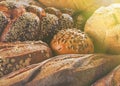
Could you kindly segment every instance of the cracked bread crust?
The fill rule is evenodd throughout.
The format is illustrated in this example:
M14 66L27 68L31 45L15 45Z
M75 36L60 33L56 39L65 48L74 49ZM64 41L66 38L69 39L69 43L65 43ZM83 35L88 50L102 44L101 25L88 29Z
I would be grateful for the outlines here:
M98 79L100 78L109 72L114 68L119 65L120 60L120 56L116 55L112 55L96 54L66 54L68 55L64 55L56 56L41 63L40 63L33 65L27 67L18 71L11 73L11 74L0 79L1 86L7 86L9 83L9 85L18 86L55 86L89 86ZM6 82L6 83L3 82L7 81Z

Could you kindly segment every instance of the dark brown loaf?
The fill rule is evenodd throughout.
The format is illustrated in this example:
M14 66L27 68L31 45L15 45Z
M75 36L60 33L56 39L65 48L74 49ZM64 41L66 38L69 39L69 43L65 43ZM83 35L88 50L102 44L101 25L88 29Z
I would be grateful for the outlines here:
M31 42L33 41L29 41L27 42L23 42L7 43L0 43L0 77L4 76L5 75L10 73L11 72L27 66L32 64L40 62L51 57L52 55L50 48L47 45L47 44L41 41L38 41L34 42L36 41Z
M116 68L109 74L103 78L97 81L97 82L92 85L93 86L120 86L120 65Z
M3 86L90 86L93 82L97 80L109 72L118 65L120 64L120 56L112 55L93 54L88 54L84 55L78 54L70 54L66 55L62 55L54 57L43 62L35 65L32 65L18 71L11 73L11 74L0 79L0 85Z

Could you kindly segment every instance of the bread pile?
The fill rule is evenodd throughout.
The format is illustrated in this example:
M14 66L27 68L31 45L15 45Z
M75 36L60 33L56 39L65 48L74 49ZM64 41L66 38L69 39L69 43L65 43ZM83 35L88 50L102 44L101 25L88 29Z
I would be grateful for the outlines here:
M25 3L22 3L14 1L1 1L0 4L0 86L92 86L120 86L119 72L120 66L119 68L120 62L120 55L111 55L114 54L120 54L119 41L119 30L120 4L108 6L109 7L103 7L99 9L89 18L82 12L77 12L73 10L65 8L59 9L53 7L49 7L33 5ZM115 69L113 68L118 67Z

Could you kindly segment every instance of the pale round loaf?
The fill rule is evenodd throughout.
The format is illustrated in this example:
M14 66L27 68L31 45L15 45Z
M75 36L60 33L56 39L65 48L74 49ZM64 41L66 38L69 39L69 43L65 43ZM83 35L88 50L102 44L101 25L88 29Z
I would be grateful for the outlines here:
M93 15L89 18L85 26L85 31L92 39L95 47L95 51L99 53L107 53L116 54L120 54L120 4L113 4L107 7L102 7L95 11Z

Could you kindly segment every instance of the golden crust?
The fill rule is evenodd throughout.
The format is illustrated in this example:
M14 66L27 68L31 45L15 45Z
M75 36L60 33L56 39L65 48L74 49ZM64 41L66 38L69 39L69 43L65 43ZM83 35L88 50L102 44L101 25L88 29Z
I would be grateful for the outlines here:
M57 33L54 37L51 42L51 47L56 54L70 54L74 53L75 54L82 53L86 54L84 53L93 53L94 51L94 47L92 42L88 36L84 33L79 30L73 29L65 29L67 30L62 30Z

